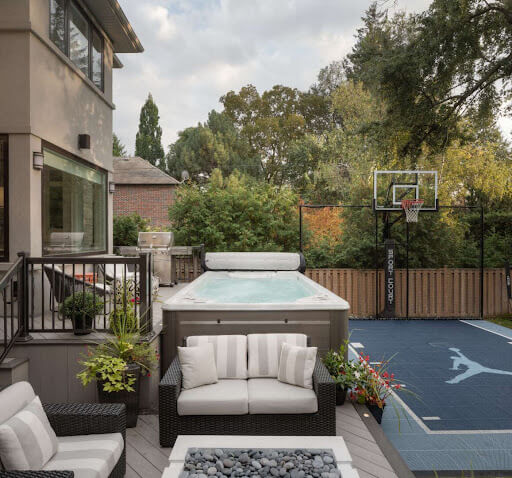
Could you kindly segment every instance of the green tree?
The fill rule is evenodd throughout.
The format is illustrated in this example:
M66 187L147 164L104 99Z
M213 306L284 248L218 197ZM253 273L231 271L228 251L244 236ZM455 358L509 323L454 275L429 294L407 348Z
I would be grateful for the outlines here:
M159 117L158 108L150 92L148 97L140 112L139 128L136 136L135 155L140 157L148 161L152 164L157 166L161 166L165 155L161 142L162 130L159 124Z
M116 157L125 157L127 156L127 152L125 147L115 133L113 133L113 156Z
M248 176L236 172L224 178L219 170L214 170L208 183L204 187L191 183L180 188L176 202L170 209L169 214L173 227L177 244L204 244L208 251L292 251L298 248L298 197L287 187L278 188L268 183L256 180Z
M179 177L184 170L188 171L192 179L196 180L208 178L214 169L219 168L225 176L236 170L258 177L262 173L256 157L251 154L248 142L242 138L229 117L225 114L213 110L209 113L208 120L205 124L200 123L195 127L191 127L180 132L177 141L170 145L168 154L166 158L167 164L167 170L172 176Z
M122 246L136 246L138 242L138 233L147 229L148 221L145 220L139 215L135 213L127 216L116 216L113 220L113 244L115 247Z

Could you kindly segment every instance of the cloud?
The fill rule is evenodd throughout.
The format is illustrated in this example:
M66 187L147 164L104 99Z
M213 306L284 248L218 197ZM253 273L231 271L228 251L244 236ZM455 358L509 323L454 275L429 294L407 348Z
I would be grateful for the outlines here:
M253 84L261 91L277 84L306 89L315 81L318 70L334 60L339 60L349 52L362 18L371 1L327 0L316 1L310 0L119 0L145 48L142 54L120 55L125 67L114 72L114 102L117 108L114 114L114 130L133 154L140 109L150 91L159 107L164 147L175 140L179 131L206 119L208 112L214 108L220 110L219 98L229 90L236 90L249 83ZM422 9L429 5L429 0L401 0L408 10Z

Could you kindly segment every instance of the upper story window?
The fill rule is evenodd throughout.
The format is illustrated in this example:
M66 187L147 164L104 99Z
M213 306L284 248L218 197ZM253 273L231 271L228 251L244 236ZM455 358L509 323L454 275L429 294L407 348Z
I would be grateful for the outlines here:
M73 0L50 0L50 38L60 50L70 58L73 62L97 87L103 91L104 83L103 79L104 59L104 45L103 38L83 11Z

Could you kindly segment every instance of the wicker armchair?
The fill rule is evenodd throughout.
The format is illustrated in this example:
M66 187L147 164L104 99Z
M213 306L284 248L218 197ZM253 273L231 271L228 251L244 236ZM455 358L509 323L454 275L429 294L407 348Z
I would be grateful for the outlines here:
M125 442L126 418L125 405L119 404L45 404L44 408L51 425L57 436L68 436L113 433L121 433ZM0 471L0 478L72 478L75 474L71 471ZM123 452L109 478L123 478L126 471L126 445Z
M160 446L165 447L172 447L178 435L205 435L209 434L228 435L288 435L292 436L309 435L336 435L336 423L335 384L321 360L317 358L313 376L313 387L318 400L318 412L309 414L257 414L235 415L189 415L179 416L177 410L177 401L181 390L182 374L178 358L175 358L159 384L159 412Z

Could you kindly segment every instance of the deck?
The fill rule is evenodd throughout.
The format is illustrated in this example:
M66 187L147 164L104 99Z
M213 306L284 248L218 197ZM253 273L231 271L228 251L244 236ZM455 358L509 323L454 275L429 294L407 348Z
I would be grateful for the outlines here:
M343 437L351 454L354 466L358 469L360 478L401 478L409 475L397 475L365 424L352 404L347 403L337 408L337 434ZM171 448L160 448L158 441L158 417L154 415L141 415L136 428L127 430L127 478L160 478L165 467L167 467Z

